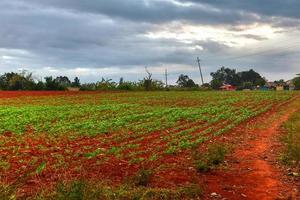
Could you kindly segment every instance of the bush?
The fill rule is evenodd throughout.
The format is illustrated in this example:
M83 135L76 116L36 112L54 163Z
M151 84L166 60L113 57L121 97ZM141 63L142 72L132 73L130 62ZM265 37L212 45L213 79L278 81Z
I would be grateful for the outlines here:
M294 79L293 82L295 86L296 91L297 90L300 90L300 77L298 77Z
M226 156L228 152L228 148L223 145L225 144L220 144L216 143L218 144L213 144L208 146L208 149L206 153L201 157L198 155L195 156L197 157L195 162L196 168L199 172L206 172L212 169L216 166L224 162Z
M148 186L150 182L150 180L153 174L154 173L150 170L142 168L143 169L139 170L137 174L133 177L132 178L132 183L136 186Z
M228 151L226 147L222 144L213 144L208 147L207 157L208 157L209 164L216 165L220 164L220 163L224 162L225 157Z
M69 186L67 186L63 184L59 184L57 188L57 199L62 200L83 200L84 198L84 193L86 189L86 183L85 183L82 181L75 181Z

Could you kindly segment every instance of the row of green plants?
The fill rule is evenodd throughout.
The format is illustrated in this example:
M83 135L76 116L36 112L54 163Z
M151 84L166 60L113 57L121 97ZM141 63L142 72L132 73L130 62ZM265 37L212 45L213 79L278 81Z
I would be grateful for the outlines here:
M107 180L89 181L83 177L75 180L59 180L54 188L42 188L38 192L25 196L19 195L18 190L22 183L20 178L15 182L8 185L4 184L0 185L0 199L8 199L13 200L22 198L36 200L50 200L54 199L65 200L82 200L103 199L107 200L120 199L153 200L174 199L202 199L204 192L204 187L197 182L179 185L175 188L156 188L151 186L151 182L155 179L155 174L156 170L142 167L135 174L125 177L121 184L113 184ZM214 143L209 145L206 151L201 150L194 148L192 152L193 164L196 170L201 173L213 170L223 163L230 150L229 146L219 143ZM43 162L34 172L36 176L40 176L47 165ZM22 177L26 180L26 176Z
M218 93L218 95L208 92L201 95L195 92L173 93L169 96L159 93L152 93L112 94L108 95L104 94L77 96L42 98L37 99L25 97L18 100L14 99L5 100L5 106L0 106L0 133L10 132L21 135L30 130L36 134L43 133L53 137L68 137L73 138L86 136L99 138L98 146L87 149L82 148L81 154L74 154L74 156L83 156L88 159L95 159L112 155L116 157L129 159L132 163L157 160L168 154L173 154L197 146L215 136L225 133L242 122L267 110L273 105L287 100L292 97L292 93L273 93L255 92L250 95L246 93ZM199 100L198 104L186 105L176 105L170 103L178 100L183 94L185 99ZM150 102L155 99L162 103L165 99L169 104L150 105ZM149 139L149 145L140 147L140 143ZM151 134L158 131L158 136L151 139ZM27 102L23 105L17 104L23 100ZM28 106L28 100L34 104Z

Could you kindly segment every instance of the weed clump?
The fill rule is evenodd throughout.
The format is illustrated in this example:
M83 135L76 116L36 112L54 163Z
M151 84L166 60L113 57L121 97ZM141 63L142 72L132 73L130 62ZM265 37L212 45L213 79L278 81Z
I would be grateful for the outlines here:
M298 168L299 171L300 169L300 112L296 112L284 125L284 127L287 132L287 136L284 136L285 150L282 156L282 161L286 164L292 167Z
M149 185L151 178L153 174L153 170L152 172L151 170L142 168L142 169L138 171L138 173L134 176L132 178L132 183L136 186L143 186L145 187Z
M206 153L200 157L199 155L196 155L196 162L195 160L196 169L200 172L206 172L212 169L222 163L223 163L228 152L228 148L222 144L217 143L208 146L208 149Z
M171 200L192 199L198 199L203 196L203 188L197 184L193 184L180 187L172 189L162 188L154 188L139 186L122 185L113 187L106 183L90 183L82 181L76 181L69 183L63 183L59 184L56 190L50 195L43 194L47 196L39 196L38 199L45 200L43 199L58 200L97 200L101 199L108 200L124 199L143 200L166 200L173 199Z

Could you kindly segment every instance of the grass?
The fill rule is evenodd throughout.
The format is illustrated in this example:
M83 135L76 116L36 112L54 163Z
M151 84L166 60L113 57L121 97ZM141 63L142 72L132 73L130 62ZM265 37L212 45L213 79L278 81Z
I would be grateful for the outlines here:
M300 172L300 112L295 112L284 125L285 131L286 129L287 134L284 138L285 148L284 155L283 153L282 159L285 163L292 167L293 167L297 168Z
M200 199L203 195L203 188L196 184L190 184L172 189L143 187L142 186L136 187L124 184L117 186L110 186L110 184L102 182L100 183L94 183L88 182L81 180L76 181L59 183L54 191L51 192L43 191L33 197L25 198L31 200L100 200L98 199L105 200L167 200L196 199ZM16 194L13 188L1 186L0 189L0 196L1 200L13 200L17 199Z
M65 177L76 178L78 173L82 173L87 177L105 177L110 181L117 178L123 180L133 170L146 167L136 174L133 186L115 187L102 186L98 188L92 188L85 182L64 183L54 193L55 199L94 198L86 195L104 195L106 199L111 199L115 196L119 197L131 195L137 195L139 199L151 197L164 199L170 195L175 198L185 195L197 193L197 187L175 189L177 190L151 188L152 171L149 171L149 166L156 166L150 170L156 171L163 164L164 158L180 156L182 152L193 150L203 143L219 135L224 134L241 123L266 111L273 106L286 101L293 97L295 93L285 92L192 92L145 92L80 94L42 97L34 96L0 99L0 151L4 156L0 160L0 180L11 176L10 183L27 172L29 181L36 180L47 183L53 181L58 182L53 177ZM199 171L208 171L223 162L227 151L222 145L213 145L197 159L196 164ZM119 177L114 177L110 170L120 170Z
M208 146L208 150L203 155L201 154L195 154L196 160L195 162L196 168L199 172L206 172L214 168L224 162L226 156L228 152L228 148L223 144L217 143L216 144L212 144Z
M143 168L139 170L134 176L129 178L128 182L129 184L133 184L135 186L141 186L145 187L149 185L152 177L153 175L153 171L149 169L148 169Z

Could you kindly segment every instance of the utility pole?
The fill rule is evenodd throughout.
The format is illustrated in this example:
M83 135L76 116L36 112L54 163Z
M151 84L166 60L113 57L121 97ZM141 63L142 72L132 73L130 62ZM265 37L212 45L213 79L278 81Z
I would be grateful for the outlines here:
M201 61L198 56L197 59L197 60L199 68L201 80L202 82L202 86L204 84L202 72L201 67L201 63L200 63Z
M166 89L168 86L168 72L166 68L165 70L165 77Z

